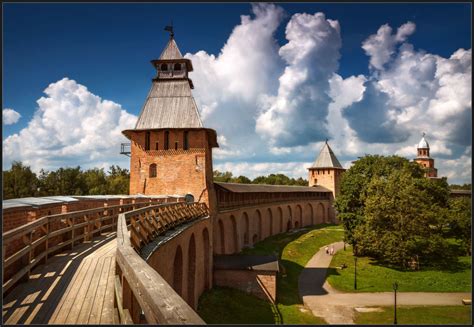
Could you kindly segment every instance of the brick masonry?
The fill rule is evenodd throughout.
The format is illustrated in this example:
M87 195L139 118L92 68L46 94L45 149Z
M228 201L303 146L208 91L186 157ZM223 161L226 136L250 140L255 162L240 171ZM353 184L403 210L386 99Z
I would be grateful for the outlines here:
M273 271L263 271L241 270L214 270L214 285L235 288L265 300L275 303L277 294L276 295L277 279L277 272Z

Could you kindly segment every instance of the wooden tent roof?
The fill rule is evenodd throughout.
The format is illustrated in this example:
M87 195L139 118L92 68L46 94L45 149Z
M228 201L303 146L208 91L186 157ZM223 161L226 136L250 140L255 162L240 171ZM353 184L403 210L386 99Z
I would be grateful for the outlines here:
M313 192L311 193L319 192L330 193L331 191L324 187L320 186L306 187L308 186L297 186L277 185L255 184L228 183L219 182L214 182L214 185L223 189L230 192L239 193L279 193L302 192Z

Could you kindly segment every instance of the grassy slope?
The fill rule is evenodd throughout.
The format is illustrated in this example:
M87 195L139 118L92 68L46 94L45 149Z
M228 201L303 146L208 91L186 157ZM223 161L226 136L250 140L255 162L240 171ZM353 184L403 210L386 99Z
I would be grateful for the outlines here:
M397 324L428 324L432 325L437 324L471 324L471 306L418 306L414 307L397 307ZM393 307L384 307L382 312L356 313L355 318L356 324L393 324L394 314Z
M450 270L437 270L433 268L423 268L419 271L402 271L377 265L374 261L366 257L362 257L357 259L357 280L358 292L369 292L392 291L392 283L397 281L399 285L399 291L404 292L471 292L471 257L460 257L458 265ZM354 292L353 286L354 282L354 261L351 247L348 247L346 251L341 250L336 254L331 263L331 268L328 272L328 281L335 288L342 291L350 292ZM335 269L335 267L340 266L343 262L349 267L343 270Z
M311 257L323 246L327 244L342 240L343 234L342 229L338 226L320 225L316 227L306 228L294 233L288 233L276 235L256 244L255 248L243 250L243 254L270 254L275 253L280 254L280 261L284 268L286 273L286 277L279 275L277 283L278 286L277 295L278 308L282 316L283 323L288 324L321 324L325 323L323 319L314 316L309 312L303 308L302 302L298 294L298 279L302 270Z
M244 250L242 254L277 254L281 259L281 264L285 267L286 277L279 275L277 283L277 306L284 324L325 324L324 320L314 316L304 308L298 295L298 278L304 266L323 245L342 240L343 230L338 226L320 225L316 227L310 227L294 232L276 235L256 244L254 248ZM268 302L263 301L239 291L226 288L216 288L204 294L200 299L198 313L208 323L242 323L251 324L272 323L276 321L272 307Z

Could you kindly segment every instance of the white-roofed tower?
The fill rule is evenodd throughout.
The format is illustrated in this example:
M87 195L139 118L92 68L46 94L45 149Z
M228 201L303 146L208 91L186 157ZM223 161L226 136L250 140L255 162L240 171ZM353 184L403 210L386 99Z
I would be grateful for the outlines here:
M130 194L144 194L148 195L171 194L178 194L182 195L191 193L197 201L206 202L210 208L213 196L212 167L212 147L218 147L216 131L203 126L196 103L192 95L193 84L188 75L193 69L192 62L182 56L171 31L170 37L166 46L159 58L151 61L157 72L134 129L126 130L122 133L131 141L130 148L131 163L130 168Z
M309 186L322 186L332 191L334 199L339 194L340 188L340 183L342 175L345 170L340 163L326 140L326 141L318 156L311 167L308 168L309 172L308 180L309 182Z
M417 157L413 160L422 166L425 170L425 176L428 177L436 178L437 176L437 170L434 166L434 159L430 157L430 148L428 143L425 138L425 133L422 134L422 138L420 141L417 146Z

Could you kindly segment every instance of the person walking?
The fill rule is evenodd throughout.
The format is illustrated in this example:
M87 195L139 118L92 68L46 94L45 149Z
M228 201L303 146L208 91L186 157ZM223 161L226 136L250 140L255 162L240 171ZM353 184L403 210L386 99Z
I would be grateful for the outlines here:
M330 254L331 256L334 255L334 248L332 245L330 249Z
M325 250L326 254L329 254L329 247L327 246L326 245Z

